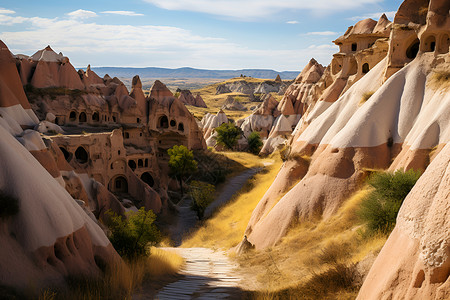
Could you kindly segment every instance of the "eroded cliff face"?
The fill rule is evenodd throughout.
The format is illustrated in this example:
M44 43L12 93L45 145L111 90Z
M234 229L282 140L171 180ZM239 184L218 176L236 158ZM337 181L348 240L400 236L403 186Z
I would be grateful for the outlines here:
M327 218L334 214L346 199L361 186L367 174L366 169L425 169L437 154L450 141L450 100L448 76L440 76L450 71L450 57L448 51L448 39L443 38L449 35L448 9L439 9L447 14L437 19L434 7L446 4L440 1L427 2L428 16L425 23L412 26L419 39L419 50L415 59L409 59L404 48L404 63L408 64L390 75L386 73L392 64L392 57L399 54L393 50L392 44L397 44L401 42L395 32L399 27L395 21L389 42L389 54L375 65L370 67L368 72L348 88L344 88L342 94L334 101L318 101L307 114L302 117L289 141L288 158L274 182L253 213L246 232L249 241L258 248L262 248L273 245L283 237L292 223L315 218ZM403 23L409 17L405 11L416 12L423 4L416 1L405 1L395 19L401 14ZM374 23L349 29L345 36L353 31L362 32L367 28L383 27ZM429 36L435 36L436 44L429 49L425 44L430 40ZM293 180L292 173L298 176Z
M396 226L374 263L358 295L358 299L448 299L450 295L450 210L450 144L447 144L429 166L406 198L399 212Z
M38 124L39 120L31 109L22 87L20 78L13 58L6 45L0 42L0 60L2 67L0 74L0 126L0 154L1 158L0 179L0 189L3 197L9 197L9 202L17 202L19 211L4 215L4 210L0 219L0 270L0 281L2 285L9 285L19 288L38 288L51 285L62 285L68 275L94 277L101 275L102 269L120 258L88 209L84 209L84 202L75 200L64 187L65 183L61 176L59 164L46 146L39 133L31 129ZM79 193L79 198L87 198L87 194Z

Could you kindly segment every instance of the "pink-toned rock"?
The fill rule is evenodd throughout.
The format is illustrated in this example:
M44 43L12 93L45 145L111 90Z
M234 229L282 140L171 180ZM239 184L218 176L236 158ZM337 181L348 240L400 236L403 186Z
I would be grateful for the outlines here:
M448 299L450 295L450 284L449 280L450 266L450 143L441 152L429 166L404 201L397 218L397 224L369 272L360 291L357 299Z

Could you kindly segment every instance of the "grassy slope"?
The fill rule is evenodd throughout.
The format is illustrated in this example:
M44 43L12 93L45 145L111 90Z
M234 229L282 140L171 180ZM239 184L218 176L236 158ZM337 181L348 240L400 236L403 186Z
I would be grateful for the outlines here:
M228 249L237 245L242 239L247 225L250 219L251 214L257 204L271 184L276 176L281 165L281 160L277 159L272 165L266 167L266 170L255 175L240 191L233 199L211 218L204 222L200 228L192 233L183 243L181 247L206 247ZM246 153L236 153L228 152L224 154L247 167L260 166L263 161L256 156Z
M353 286L335 288L333 285L336 279L329 276L341 276L340 272L344 272L355 269L354 265L369 256L375 257L384 244L387 237L383 235L368 237L361 235L362 227L356 213L362 199L367 193L368 189L362 189L349 198L337 214L326 220L316 220L295 225L291 229L286 237L276 246L260 251L252 251L236 259L240 264L243 275L247 279L244 285L248 290L253 290L249 297L253 299L354 299L357 293L359 281ZM256 175L239 193L232 201L223 207L210 219L206 221L183 243L182 247L192 247L197 246L227 249L234 247L241 241L252 212L275 178L281 165L278 155L272 155L275 161L267 170ZM240 153L228 153L228 155L248 166L258 164L258 159L248 162L246 157L239 157ZM333 272L338 264L344 266L344 271L338 268L338 272ZM366 268L372 263L369 261Z

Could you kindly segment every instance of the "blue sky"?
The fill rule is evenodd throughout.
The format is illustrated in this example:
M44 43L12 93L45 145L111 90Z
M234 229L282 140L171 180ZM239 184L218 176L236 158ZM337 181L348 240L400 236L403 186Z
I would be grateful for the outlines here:
M92 0L64 1L48 0L34 1L3 0L0 4L0 38L12 52L30 55L50 44L54 50L68 56L74 66L121 66L144 67L150 66L174 68L187 67L219 69L265 68L279 71L290 70L300 70L313 57L326 66L331 60L331 56L337 50L332 41L345 32L348 27L365 18L371 17L377 20L382 12L386 13L391 21L395 12L401 4L401 0L143 0L118 1Z

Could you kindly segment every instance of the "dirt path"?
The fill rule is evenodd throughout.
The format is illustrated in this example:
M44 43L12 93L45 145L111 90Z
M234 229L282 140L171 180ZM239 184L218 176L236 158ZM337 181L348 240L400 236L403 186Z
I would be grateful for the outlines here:
M171 238L174 243L174 246L180 246L184 235L190 231L196 224L198 220L195 212L190 209L191 203L192 200L188 197L184 197L177 206L178 212L178 220L175 226L170 229L171 233ZM242 188L249 178L258 172L261 168L251 168L232 178L227 182L220 194L208 207L205 212L205 218L210 217L217 208L230 200L232 196Z
M155 298L160 300L169 299L240 299L242 294L238 286L240 281L239 277L235 275L234 269L236 266L228 258L225 252L221 251L216 251L206 248L163 248L164 250L173 251L185 258L186 264L180 272L183 276L180 280L169 284L159 291Z

